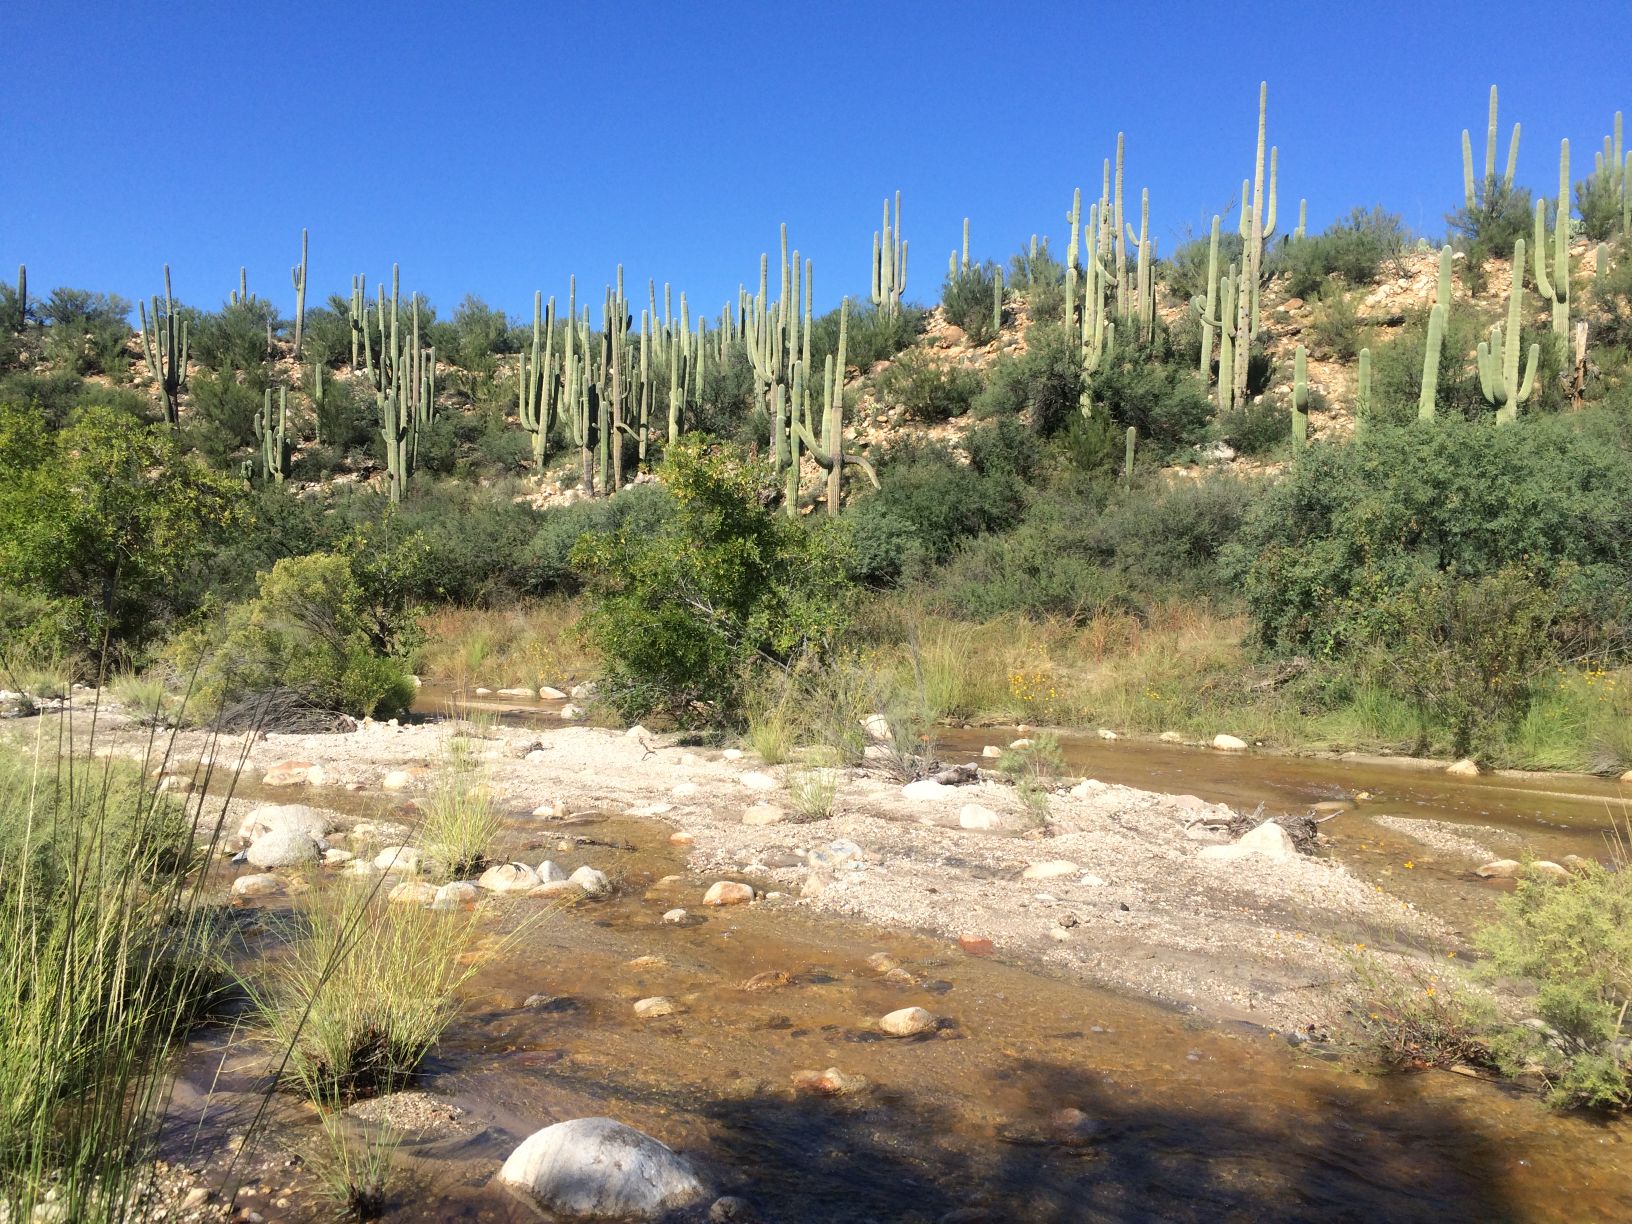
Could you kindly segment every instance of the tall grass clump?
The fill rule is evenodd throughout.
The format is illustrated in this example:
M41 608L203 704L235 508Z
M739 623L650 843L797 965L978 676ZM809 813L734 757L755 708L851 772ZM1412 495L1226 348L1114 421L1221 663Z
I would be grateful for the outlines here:
M283 1060L280 1078L300 1094L317 1103L344 1102L395 1091L411 1081L419 1065L458 1010L454 993L476 970L468 955L477 934L475 913L434 911L415 905L388 903L373 886L331 884L313 891L301 915L301 929L266 966L263 981L248 983L261 1021Z
M466 735L451 736L444 753L443 767L421 808L420 842L427 857L446 878L455 879L477 873L488 864L488 852L502 828L503 817L489 786L479 757Z
M41 739L27 756L0 750L0 1168L0 1218L29 1219L37 1209L64 1221L125 1220L150 1179L161 1109L171 1083L168 1054L221 982L218 964L206 950L219 945L211 911L201 900L202 856L194 853L194 822L179 804L153 790L134 766L77 758Z

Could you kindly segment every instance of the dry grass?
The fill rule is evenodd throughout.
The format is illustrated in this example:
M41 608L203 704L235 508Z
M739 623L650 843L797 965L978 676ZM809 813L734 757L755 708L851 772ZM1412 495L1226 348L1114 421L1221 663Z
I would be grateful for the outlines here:
M562 597L497 609L443 608L427 613L420 619L425 641L416 654L415 667L426 680L460 689L478 686L539 688L542 684L562 688L593 673L596 661L577 629L582 612L576 602Z

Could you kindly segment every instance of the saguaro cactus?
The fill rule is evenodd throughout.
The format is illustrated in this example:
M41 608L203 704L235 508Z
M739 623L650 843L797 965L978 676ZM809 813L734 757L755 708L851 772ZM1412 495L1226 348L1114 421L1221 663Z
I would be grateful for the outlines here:
M1498 143L1498 87L1492 84L1489 95L1489 108L1484 163L1484 178L1476 183L1471 135L1468 129L1462 131L1462 147L1465 200L1468 210L1490 205L1495 194L1496 176L1496 158ZM1511 189L1515 177L1521 126L1515 122L1511 134L1502 185L1504 189Z
M285 477L287 414L287 387L278 387L278 411L274 413L272 403L272 389L268 386L264 391L263 408L254 420L254 431L261 448L261 473L263 481L269 480L282 483Z
M1527 401L1532 396L1539 359L1540 345L1532 343L1521 382L1520 373L1523 279L1525 244L1522 238L1515 242L1506 334L1500 324L1492 326L1488 340L1479 344L1477 354L1480 387L1485 400L1495 407L1497 424L1505 424L1516 420L1518 405Z
M894 197L894 217L892 222L889 198L884 199L882 229L874 234L872 266L871 302L887 315L898 314L907 278L907 243L901 236L900 210L901 194L897 191Z
M1437 398L1437 386L1444 334L1448 321L1452 297L1452 248L1447 244L1441 248L1435 302L1430 310L1419 399L1419 420L1430 420L1434 418Z
M1237 295L1231 400L1237 404L1245 403L1251 351L1251 341L1258 334L1260 316L1259 301L1264 250L1276 227L1277 173L1278 151L1273 146L1269 150L1267 196L1265 192L1265 162L1267 107L1267 82L1261 82L1254 175L1249 194L1247 181L1243 181L1239 231L1244 242L1242 276Z
M1372 354L1368 346L1360 350L1358 357L1357 387L1354 414L1357 428L1363 428L1369 423L1373 410L1372 385Z
M1300 343L1295 352L1293 395L1291 403L1292 421L1292 440L1295 451L1307 447L1309 422L1308 411L1309 392L1307 382L1307 349Z
M536 291L531 349L520 352L518 369L518 415L523 427L532 436L532 449L535 466L542 470L548 453L549 435L554 425L559 404L560 384L556 375L553 349L555 328L555 299L550 297L547 313L541 309L542 294Z
M150 321L147 305L139 304L141 327L141 341L147 365L162 390L167 421L173 426L179 424L179 394L185 388L187 376L188 332L186 320L178 316L172 296L170 270L167 263L164 268L165 293L162 312L157 295L152 300L152 313Z
M400 315L400 271L394 264L390 299L383 285L379 286L377 306L368 305L363 277L354 278L352 325L375 396L386 458L391 501L399 502L417 458L417 443L420 432L431 427L435 411L435 350L421 345L419 331L420 310L417 294L410 299L411 328L404 329Z
M821 445L817 443L812 418L811 402L804 386L803 358L798 366L795 399L803 401L798 418L793 421L793 429L814 461L827 472L826 506L829 517L836 517L840 510L844 467L849 463L861 467L875 488L879 486L877 474L871 464L862 456L847 456L844 447L843 424L843 402L846 361L848 299L841 300L840 334L836 360L831 354L824 365L823 384L824 407ZM797 505L791 498L789 505Z
M1539 294L1550 302L1552 331L1560 351L1565 347L1570 330L1570 276L1568 244L1570 206L1569 143L1567 139L1561 141L1559 169L1559 187L1554 222L1552 266L1549 271L1546 247L1546 206L1543 200L1536 201L1534 220L1534 273Z
M308 259L308 231L303 227L301 244L302 250L300 263L291 268L291 276L296 296L296 303L294 320L293 351L295 357L299 358L303 341Z

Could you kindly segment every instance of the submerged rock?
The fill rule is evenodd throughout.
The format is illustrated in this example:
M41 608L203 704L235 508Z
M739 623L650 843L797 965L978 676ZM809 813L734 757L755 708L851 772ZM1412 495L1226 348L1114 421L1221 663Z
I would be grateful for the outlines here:
M568 882L576 886L589 896L602 897L609 895L612 891L612 886L608 876L603 872L587 865L578 867L568 878Z
M754 892L751 886L735 881L721 880L711 885L703 897L703 904L711 906L726 906L749 903L754 899Z
M537 887L541 883L538 873L524 863L512 862L493 866L487 869L478 880L479 887L490 891L501 893L527 891Z
M1477 762L1471 758L1464 758L1445 768L1446 775L1461 777L1478 777L1481 771Z
M479 899L481 891L478 886L468 881L454 881L436 888L431 906L435 910L455 910L466 904L472 904Z
M576 1217L652 1220L700 1201L708 1192L691 1164L659 1141L609 1118L579 1118L546 1127L526 1139L503 1164L498 1178L504 1183L527 1191L545 1210Z
M232 895L240 897L255 897L277 895L284 891L283 881L275 875L260 873L241 876L234 880L232 887Z
M913 1006L891 1012L882 1017L879 1022L880 1030L890 1036L901 1037L915 1036L932 1030L936 1027L937 1021L933 1014L920 1007Z

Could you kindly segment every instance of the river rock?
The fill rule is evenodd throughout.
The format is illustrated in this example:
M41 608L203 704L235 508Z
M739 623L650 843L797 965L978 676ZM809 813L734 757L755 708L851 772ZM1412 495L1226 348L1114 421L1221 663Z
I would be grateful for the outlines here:
M733 747L722 750L721 755L722 759L733 762L743 760L747 754L742 749Z
M695 840L695 836L690 832L683 830L677 830L669 836L668 840L670 844L681 846L688 846L694 844Z
M957 788L932 779L921 779L904 785L901 792L903 797L911 801L932 801L956 796Z
M559 689L549 686L541 686L538 691L538 695L541 700L558 701L563 701L567 699L567 694Z
M1183 743L1184 739L1183 735L1175 731L1162 731L1158 737L1159 741L1165 743Z
M936 1019L931 1013L920 1007L913 1006L896 1010L885 1015L879 1021L879 1029L887 1035L898 1037L911 1037L930 1031L936 1026Z
M275 875L261 873L241 875L235 879L232 886L232 895L240 897L256 897L278 895L284 891L283 881Z
M499 1181L528 1191L546 1211L572 1217L654 1220L692 1205L707 1196L706 1189L690 1163L657 1140L609 1118L579 1118L545 1127L525 1140L501 1166Z
M454 881L436 888L431 903L431 908L439 911L454 910L468 904L473 904L480 898L481 890L477 885L469 881Z
M380 786L385 791L402 791L411 789L421 784L431 776L432 772L429 768L422 766L412 766L389 771L381 779Z
M1009 744L1009 749L1013 751L1023 751L1029 749L1033 746L1033 740L1027 736L1023 735L1016 739Z
M787 813L782 807L766 803L757 803L744 809L742 820L743 825L762 826L781 823L786 819Z
M1108 789L1107 784L1097 779L1091 778L1084 778L1070 789L1069 794L1074 798L1083 799L1092 797Z
M1481 771L1477 762L1471 758L1464 758L1447 767L1444 772L1448 775L1459 777L1478 777Z
M869 1081L858 1075L849 1075L834 1066L823 1071L807 1070L795 1073L791 1080L796 1090L827 1096L851 1095L864 1091Z
M1224 733L1220 733L1215 735L1212 741L1212 746L1215 750L1234 752L1239 752L1248 750L1248 744L1241 738Z
M778 789L781 785L774 776L760 771L748 771L739 775L739 782L750 790L758 792L766 792Z
M991 939L970 933L964 933L959 936L957 941L960 948L967 955L978 957L990 957L994 955L994 946Z
M322 848L319 843L306 833L293 829L281 828L269 831L253 842L245 853L246 860L252 865L264 868L289 867L313 863L319 860Z
M1000 746L988 744L984 746L981 751L981 757L989 759L1000 758L1003 754L1003 750Z
M1075 874L1080 871L1079 865L1069 860L1060 859L1032 864L1024 869L1021 878L1027 880L1050 879Z
M479 886L486 890L499 893L522 892L535 888L541 883L538 874L526 863L512 862L490 866L478 880Z
M1570 881L1573 877L1569 870L1558 863L1547 860L1536 860L1528 866L1531 875L1559 882Z
M330 847L323 850L322 861L326 866L341 866L354 860L355 856L352 852L342 849Z
M1500 859L1486 864L1476 869L1475 874L1482 878L1490 879L1495 878L1502 879L1515 878L1523 873L1523 865L1516 860L1508 859Z
M665 912L662 916L662 922L669 925L686 925L689 916L687 911L682 908L674 908Z
M561 819L565 817L566 813L565 805L560 798L537 805L532 812L534 818L546 818Z
M1119 734L1114 730L1103 728L1099 728L1097 732L1098 737L1103 740L1112 741L1119 739Z
M310 771L318 767L314 762L299 760L289 760L276 763L269 767L262 779L262 785L270 787L282 787L308 784Z
M888 720L882 713L872 713L861 720L863 728L870 739L879 744L888 744L892 742L894 737Z
M536 874L539 883L549 883L568 880L568 874L557 864L551 860L543 860L536 869Z
M534 689L521 687L506 687L498 690L497 695L506 697L527 699L531 699L535 696Z
M436 886L426 881L412 880L397 884L389 891L388 900L394 903L413 904L425 906L436 901L439 890Z
M1203 846L1198 852L1198 858L1228 861L1238 860L1255 854L1277 861L1289 861L1298 857L1296 848L1287 832L1273 820L1263 822L1230 844Z
M578 868L568 876L568 882L579 888L586 894L593 897L602 897L610 895L612 891L612 885L607 875L598 869L585 865Z
M662 995L640 999L634 1004L633 1009L636 1016L642 1018L660 1018L674 1015L677 1009L672 1000Z
M736 1196L721 1196L710 1206L707 1218L709 1224L759 1224L760 1217L749 1200Z
M709 887L703 898L703 904L711 906L728 906L752 902L754 895L752 886L736 881L722 880L716 882Z
M999 826L1001 819L1000 815L992 809L975 804L966 804L959 810L959 827L968 830L989 830Z
M381 871L414 874L420 872L422 865L422 855L417 849L404 845L387 846L378 852L373 861L376 868Z
M701 789L700 784L693 782L682 782L672 787L671 796L677 799L685 799L694 797L700 793Z
M813 848L806 853L806 863L814 869L833 870L862 859L863 852L860 846L848 839L837 839L825 846Z
M253 840L273 831L292 831L301 833L315 840L321 839L335 829L334 814L305 804L262 805L253 810L241 821L238 832L240 836Z
M584 716L583 710L578 706L569 702L561 707L557 714L562 721L574 721L581 720Z

